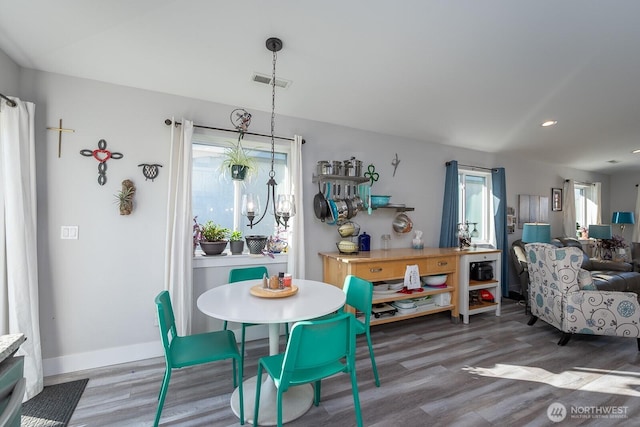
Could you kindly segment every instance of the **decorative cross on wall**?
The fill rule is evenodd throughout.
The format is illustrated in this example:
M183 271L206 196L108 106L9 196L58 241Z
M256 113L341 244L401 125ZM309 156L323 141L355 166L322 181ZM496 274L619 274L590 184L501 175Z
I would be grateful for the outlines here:
M116 152L112 152L106 149L107 143L104 139L100 139L98 143L98 149L94 150L84 149L80 151L80 154L87 157L93 157L99 162L98 167L98 181L99 185L104 185L107 180L106 174L107 166L106 162L110 159L122 159L124 154Z
M61 156L61 138L62 132L75 132L75 130L71 129L66 129L62 127L62 119L59 119L59 126L58 128L52 127L47 127L48 130L58 131L59 135L58 142L58 158L62 157Z

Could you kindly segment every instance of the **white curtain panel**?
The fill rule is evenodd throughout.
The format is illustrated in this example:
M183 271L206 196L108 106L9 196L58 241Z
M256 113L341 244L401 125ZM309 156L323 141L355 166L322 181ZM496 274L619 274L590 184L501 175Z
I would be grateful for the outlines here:
M589 202L587 205L587 224L602 224L601 215L602 211L601 202L601 189L602 185L601 182L594 182L591 188L590 194L587 195Z
M191 333L191 324L193 297L192 287L193 233L193 225L191 200L192 150L193 121L183 119L181 127L172 126L168 198L165 273L165 289L169 291L172 301L177 328L179 335L187 335ZM172 118L173 124L176 120Z
M489 221L489 242L492 248L497 248L497 239L495 223L495 209L497 209L497 205L499 201L495 196L489 197L489 212L492 212L491 221ZM488 188L492 188L492 184L491 186Z
M34 120L35 104L12 98L17 103L17 107L10 107L5 100L0 100L0 285L0 335L5 334L23 333L26 337L17 354L25 356L24 373L26 380L26 389L25 400L29 399L43 390L43 377L39 322L39 307L37 261L37 207Z
M636 223L634 224L632 236L632 242L640 242L640 186L638 186L636 202L635 209L635 213Z
M296 135L295 134L291 152L291 182L292 194L294 195L296 204L296 214L291 221L291 240L289 245L288 266L288 270L294 277L304 279L306 274L305 267L304 223L302 159L302 136Z
M563 235L566 237L576 237L576 219L575 196L575 189L573 180L565 180L563 187Z

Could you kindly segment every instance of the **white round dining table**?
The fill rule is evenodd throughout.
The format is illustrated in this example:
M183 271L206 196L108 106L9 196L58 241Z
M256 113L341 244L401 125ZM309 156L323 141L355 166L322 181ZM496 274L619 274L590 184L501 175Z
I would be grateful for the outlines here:
M345 304L346 296L342 290L328 283L302 279L293 279L292 284L299 288L296 294L283 298L265 298L252 295L250 291L252 287L260 284L262 280L251 280L227 284L208 290L197 298L197 308L206 315L231 322L265 324L269 324L269 355L279 354L279 336L280 324L312 319L334 312ZM290 388L283 396L283 424L304 415L311 406L313 401L313 387L309 384ZM260 410L258 424L263 425L277 425L276 386L268 375L261 388ZM253 412L255 397L255 387L257 379L254 375L243 382L245 415L245 422L253 422ZM239 403L238 388L231 397L231 406L234 413L239 416Z

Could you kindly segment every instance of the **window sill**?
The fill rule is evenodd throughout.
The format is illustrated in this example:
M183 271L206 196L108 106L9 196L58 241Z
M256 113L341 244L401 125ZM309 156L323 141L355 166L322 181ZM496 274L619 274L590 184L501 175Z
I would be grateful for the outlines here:
M193 261L192 268L207 268L212 267L235 266L257 265L286 263L288 260L288 253L273 254L274 258L264 255L256 255L245 253L238 255L232 255L227 250L220 255L208 256L204 255L201 251L196 251Z

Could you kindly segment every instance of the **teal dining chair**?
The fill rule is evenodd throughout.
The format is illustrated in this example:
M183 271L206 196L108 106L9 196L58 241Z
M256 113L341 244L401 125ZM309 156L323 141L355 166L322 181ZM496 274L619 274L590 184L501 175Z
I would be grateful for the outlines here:
M218 331L202 333L185 336L179 336L177 333L173 309L168 291L164 291L156 296L155 301L157 309L160 333L165 356L166 368L158 399L158 404L154 426L158 426L170 381L172 370L221 360L232 359L233 367L233 387L235 388L238 383L239 391L240 424L244 424L244 404L242 384L243 372L242 359L238 350L235 336L232 331Z
M263 266L255 266L257 267L252 267L231 269L229 275L229 283L231 283L248 280L258 279L262 279L264 275L269 276L268 272L267 267Z
M265 275L269 277L267 268L264 266L255 266L257 267L252 267L231 269L229 275L229 283L233 283L241 281L257 279L262 279ZM253 326L257 324L249 323L242 323L241 340L241 350L242 360L244 360L245 350L245 343L246 327ZM285 324L285 331L288 338L289 331L288 324ZM224 320L223 329L227 331L228 322Z
M257 267L252 267L231 269L229 275L228 283L233 283L247 280L262 279L265 275L269 277L267 268L264 266L255 266ZM242 359L242 363L244 362L245 348L245 343L246 327L253 326L257 324L249 323L241 323L241 348L240 352ZM223 330L227 330L228 322L225 320L223 324Z
M356 317L356 335L364 334L366 337L376 386L380 388L380 383L375 359L370 331L370 319L372 311L373 287L372 283L356 276L352 275L348 275L345 279L343 286L343 290L346 295L346 304L363 313L362 321Z
M272 378L277 389L277 427L282 426L282 395L291 387L314 382L314 405L318 406L320 402L321 390L321 380L341 372L349 373L351 383L357 426L362 427L362 418L355 369L355 319L352 313L342 313L323 320L315 320L296 322L292 328L285 352L279 354L260 358L258 365L257 378L261 378L263 370ZM261 381L257 381L253 422L254 426L258 426L261 386Z

